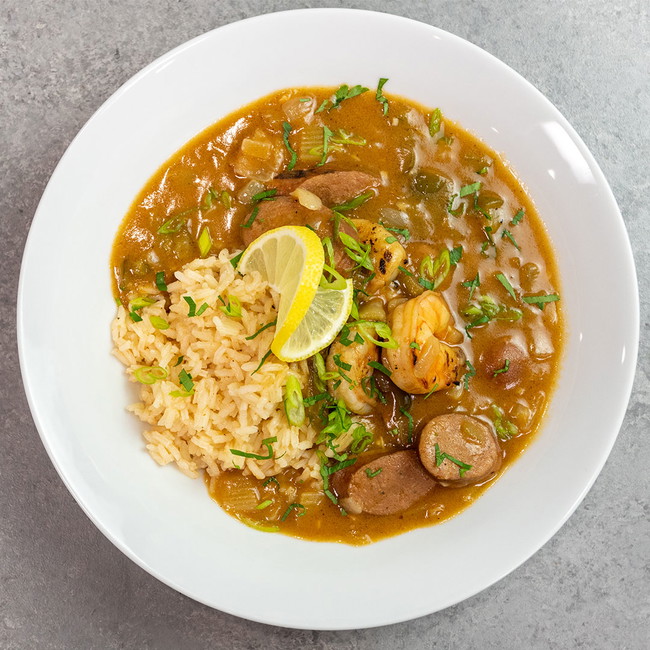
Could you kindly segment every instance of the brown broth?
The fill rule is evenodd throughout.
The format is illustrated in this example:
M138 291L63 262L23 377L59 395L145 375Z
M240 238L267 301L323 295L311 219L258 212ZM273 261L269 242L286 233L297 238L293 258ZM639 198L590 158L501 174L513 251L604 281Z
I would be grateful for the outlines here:
M480 285L475 294L488 294L502 304L522 310L523 317L517 321L494 320L469 332L460 344L477 373L469 381L469 390L454 389L412 398L413 432L409 443L405 417L396 417L395 404L405 404L406 395L384 382L388 404L366 419L375 432L375 442L368 454L413 446L422 427L433 416L450 412L465 412L492 423L494 403L519 427L519 436L501 443L504 455L503 471L522 451L539 430L559 371L564 326L560 303L548 303L544 309L512 300L495 275L503 272L518 290L524 265L536 264L539 274L523 295L556 294L560 288L555 256L544 226L525 190L510 169L492 150L452 121L444 120L441 132L432 137L427 132L428 109L406 99L389 96L389 113L385 117L372 91L343 102L340 108L316 114L317 123L326 123L334 134L348 133L366 142L335 149L318 171L357 170L386 175L388 182L379 186L377 195L349 215L377 221L385 208L407 212L411 238L406 247L411 259L418 258L417 243L429 244L434 251L463 245L463 256L440 287L460 331L468 321L460 312L468 302L469 289L461 284L480 274ZM163 165L138 195L116 236L111 259L115 295L125 303L143 293L155 292L155 275L162 270L169 282L174 271L200 255L196 240L204 227L211 229L212 254L225 247L232 251L243 249L242 226L250 217L251 205L236 198L248 181L232 171L243 139L261 128L288 162L288 154L282 143L283 105L290 98L309 97L317 105L332 95L332 88L302 88L275 92L229 115L196 136ZM261 481L229 470L216 477L206 477L211 496L229 513L253 525L278 526L281 532L303 538L361 544L447 519L467 507L493 482L460 488L436 487L430 495L404 513L395 516L341 515L341 509L324 497L314 497L314 486L302 484L291 470L264 488ZM502 390L482 366L482 360L499 338L517 341L529 354L523 377L511 390ZM466 197L467 213L455 216L449 213L451 187L457 188L481 181L481 197L496 193L504 202L488 219L473 208L473 196ZM274 505L262 510L236 511L227 503L230 492L244 488L257 491L260 500L273 499ZM430 168L446 179L439 191L426 196L413 190L414 173ZM157 234L162 224L178 216L184 226L170 237ZM302 516L297 508L280 521L290 503L299 503L306 492L311 503ZM291 139L297 151L305 127L294 121ZM299 155L296 169L315 169L318 160L306 161ZM510 222L521 208L526 214L515 226ZM493 228L495 246L490 245L485 226ZM517 244L501 234L507 228ZM216 190L208 201L209 188ZM397 425L398 435L389 433ZM394 286L403 288L401 278Z

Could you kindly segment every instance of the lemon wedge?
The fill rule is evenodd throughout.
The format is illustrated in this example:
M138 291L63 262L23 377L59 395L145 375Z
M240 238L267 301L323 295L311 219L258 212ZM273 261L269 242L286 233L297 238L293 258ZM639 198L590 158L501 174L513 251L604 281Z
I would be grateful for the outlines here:
M272 352L282 361L297 361L307 358L331 343L349 316L352 305L353 292L352 283L349 279L344 289L326 289L319 287L324 265L324 251L319 237L309 228L302 226L284 226L264 233L252 242L244 252L238 264L238 270L243 274L255 271L280 295L276 331L271 347Z
M306 314L298 326L283 345L277 345L277 336L272 343L271 350L278 358L284 361L298 361L309 357L331 344L349 317L353 301L353 287L352 280L347 280L345 289L324 289L319 287L313 300Z

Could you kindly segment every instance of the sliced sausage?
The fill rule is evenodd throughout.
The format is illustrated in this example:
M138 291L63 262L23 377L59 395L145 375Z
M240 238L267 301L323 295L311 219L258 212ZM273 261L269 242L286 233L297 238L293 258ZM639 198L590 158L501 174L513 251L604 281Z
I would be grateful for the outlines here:
M487 377L496 385L505 389L509 389L521 382L527 371L529 359L527 352L518 345L507 338L500 338L483 352L479 360L480 366Z
M442 485L456 487L483 482L495 474L501 466L503 455L496 436L491 427L477 418L468 415L455 413L437 416L430 420L422 431L419 442L419 453L421 462L428 472Z
M302 182L299 186L317 195L326 205L331 206L342 204L363 193L372 187L376 187L379 183L378 179L366 173L357 171L334 171L332 172L313 175Z
M403 512L413 505L431 491L435 486L435 481L424 469L415 450L404 450L384 455L356 469L351 475L347 490L347 497L343 504L347 502L353 511L377 515L388 515Z

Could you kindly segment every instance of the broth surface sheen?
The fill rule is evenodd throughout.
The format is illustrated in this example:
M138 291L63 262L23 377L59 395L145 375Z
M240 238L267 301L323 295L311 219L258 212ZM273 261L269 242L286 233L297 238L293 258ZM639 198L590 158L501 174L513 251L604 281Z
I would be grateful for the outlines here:
M373 376L386 401L361 419L374 435L372 445L357 455L357 468L387 452L417 448L419 434L431 418L452 412L472 415L496 429L504 459L499 472L481 484L458 487L436 486L428 495L401 513L388 515L354 514L333 503L316 485L301 480L299 471L287 469L270 482L231 469L205 478L209 493L227 512L251 526L312 540L364 544L453 517L477 499L522 452L540 428L559 373L564 329L556 258L541 220L520 182L500 157L454 122L441 117L438 129L435 112L412 101L386 94L387 105L377 100L374 88L332 106L335 87L279 90L232 113L193 138L155 173L137 197L117 233L111 259L115 296L124 305L154 290L161 271L168 283L183 265L202 255L199 240L206 228L211 236L210 255L225 248L234 253L246 247L244 224L249 223L255 206L250 194L282 186L304 176L340 171L356 171L372 175L378 182L367 200L343 212L345 217L384 223L403 245L409 262L382 296L386 305L394 297L412 298L425 289L408 273L433 280L430 264L444 251L462 251L437 287L452 315L466 362L464 376L453 387L426 395L408 395L378 371ZM230 495L251 492L256 503L272 502L264 508L234 506ZM313 421L318 421L318 405L306 409ZM175 232L160 234L161 227L171 222L170 230L181 224ZM297 153L295 167L288 169L291 149ZM357 292L359 305L370 299ZM302 388L305 395L316 392L312 386Z

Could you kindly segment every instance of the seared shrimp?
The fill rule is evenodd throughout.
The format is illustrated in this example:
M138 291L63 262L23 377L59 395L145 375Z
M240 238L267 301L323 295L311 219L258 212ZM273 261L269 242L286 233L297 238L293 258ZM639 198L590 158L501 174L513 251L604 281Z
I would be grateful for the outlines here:
M391 379L400 389L413 394L423 394L447 388L459 380L462 374L465 356L460 348L451 346L447 343L456 331L453 326L453 319L446 303L439 293L426 290L423 294L398 305L388 317L393 336L398 343L397 349L383 349L383 363L391 372Z
M352 222L358 233L358 239L362 242L370 245L370 253L374 268L375 275L368 285L367 292L372 293L393 281L399 272L399 266L405 262L407 256L404 247L382 226L365 219L351 219Z
M342 399L349 410L360 415L369 415L377 405L377 401L365 393L363 381L370 377L374 369L367 364L371 361L378 361L379 356L377 347L374 343L364 340L363 343L352 343L348 347L337 341L331 345L326 365L327 371L333 373L337 373L337 379L329 381L329 391L337 399ZM357 331L353 329L348 336L354 340Z

